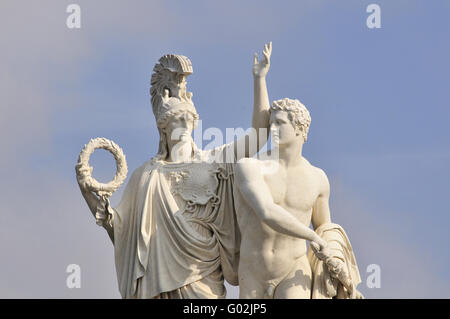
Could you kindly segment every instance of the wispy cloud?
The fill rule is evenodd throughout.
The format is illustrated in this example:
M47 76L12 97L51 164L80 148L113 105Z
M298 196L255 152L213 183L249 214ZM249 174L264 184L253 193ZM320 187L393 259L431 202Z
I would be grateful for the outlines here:
M342 225L348 234L355 252L362 278L361 290L368 298L448 298L450 294L450 288L448 278L442 278L442 269L439 262L434 256L439 253L440 247L431 247L429 242L424 244L434 251L433 252L412 244L418 238L409 238L404 236L404 228L410 224L410 220L403 220L397 216L395 210L390 209L388 202L375 208L371 204L358 198L359 191L342 183L339 178L331 178L332 189L331 208L333 221ZM366 272L369 264L378 264L381 268L381 288L375 288L369 289L366 284L367 276L371 274ZM392 213L392 218L386 217L387 213ZM381 213L376 208L386 210ZM419 231L416 236L423 236Z

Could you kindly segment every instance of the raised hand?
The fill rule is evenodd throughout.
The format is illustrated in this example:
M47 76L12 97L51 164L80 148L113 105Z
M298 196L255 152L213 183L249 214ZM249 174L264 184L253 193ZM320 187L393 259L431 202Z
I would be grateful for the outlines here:
M265 44L263 52L263 56L259 61L258 59L258 55L256 52L254 56L253 72L253 76L256 77L265 77L270 67L270 58L272 50L272 42L269 42L269 44Z

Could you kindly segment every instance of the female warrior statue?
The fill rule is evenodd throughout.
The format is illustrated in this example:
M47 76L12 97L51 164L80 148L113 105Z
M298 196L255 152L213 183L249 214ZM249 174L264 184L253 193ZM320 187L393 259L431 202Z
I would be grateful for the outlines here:
M254 104L252 127L256 129L234 142L206 151L197 148L193 142L191 135L199 117L191 99L193 94L186 91L186 77L193 72L189 58L178 55L164 55L154 67L150 88L152 106L160 137L158 154L135 170L129 180L120 203L117 207L112 208L107 200L99 199L94 193L87 191L83 179L77 178L81 191L92 213L103 221L103 225L114 244L116 268L120 292L123 298L225 298L224 278L232 285L238 285L237 273L240 237L233 202L233 184L234 162L242 157L253 156L267 140L267 135L256 133L261 129L267 129L269 118L269 103L265 79L270 63L271 43L265 46L262 60L255 57L253 69L254 83ZM257 141L257 147L250 147L249 141ZM239 145L244 145L244 152L238 152Z

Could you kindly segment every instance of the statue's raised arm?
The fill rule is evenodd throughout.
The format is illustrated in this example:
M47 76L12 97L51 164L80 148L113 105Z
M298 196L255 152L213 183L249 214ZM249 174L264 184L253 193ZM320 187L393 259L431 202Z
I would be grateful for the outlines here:
M270 105L269 100L266 80L266 76L270 68L270 61L272 50L272 42L266 43L262 52L262 56L259 60L256 52L253 59L252 75L253 73L254 101L251 125L252 126L248 133L243 136L239 137L236 141L226 145L226 152L231 152L232 156L229 154L224 154L226 157L225 161L228 162L232 161L235 162L244 157L251 157L257 153L266 143L268 138L269 118L269 109Z

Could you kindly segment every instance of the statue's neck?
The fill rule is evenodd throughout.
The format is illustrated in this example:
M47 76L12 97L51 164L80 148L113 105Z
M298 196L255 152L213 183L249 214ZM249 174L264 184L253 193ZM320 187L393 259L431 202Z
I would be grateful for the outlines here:
M280 146L278 150L279 152L279 159L280 163L288 167L289 166L293 166L299 163L302 159L302 155L303 141L302 142L301 138L290 143L281 145Z
M191 161L193 156L194 151L193 146L191 139L190 139L186 141L184 141L168 142L168 152L167 157L164 161L171 162L184 162Z

